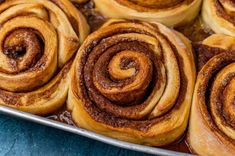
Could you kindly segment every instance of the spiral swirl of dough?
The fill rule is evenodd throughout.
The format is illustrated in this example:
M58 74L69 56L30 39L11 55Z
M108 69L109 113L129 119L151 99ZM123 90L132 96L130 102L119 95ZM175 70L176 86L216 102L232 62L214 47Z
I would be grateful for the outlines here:
M118 139L139 143L159 146L167 144L174 141L182 135L186 127L187 123L195 77L195 68L190 44L187 39L180 34L158 23L149 23L137 21L111 20L100 29L89 36L81 47L75 60L72 70L72 77L68 101L69 107L72 112L73 119L77 125Z

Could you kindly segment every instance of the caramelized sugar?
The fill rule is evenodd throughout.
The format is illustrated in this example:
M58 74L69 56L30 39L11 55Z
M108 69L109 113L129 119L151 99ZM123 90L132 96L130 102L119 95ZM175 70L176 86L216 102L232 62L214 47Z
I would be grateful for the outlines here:
M61 122L63 122L63 123L75 126L75 124L73 122L71 113L67 110L66 105L66 103L64 106L57 111L53 113L54 114L48 116L47 118L50 119Z
M200 42L212 34L213 34L212 30L203 25L202 19L199 17L198 17L193 21L194 22L188 25L176 28L176 30L177 30L182 33L189 39L194 43Z
M88 23L90 26L91 32L93 32L102 26L107 20L104 16L103 16L95 9L95 5L93 1L91 0L89 1L88 2L83 4L77 5L76 6L83 14L86 18L88 22Z
M192 153L187 142L186 138L186 134L185 132L184 136L177 141L169 145L162 147L163 148L168 150L180 152L187 153Z

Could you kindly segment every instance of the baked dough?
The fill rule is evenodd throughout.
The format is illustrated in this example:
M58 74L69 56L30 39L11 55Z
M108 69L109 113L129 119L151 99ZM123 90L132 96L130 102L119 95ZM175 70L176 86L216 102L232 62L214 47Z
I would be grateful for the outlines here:
M71 81L69 94L67 103L69 108L72 112L73 121L80 127L87 129L115 138L131 142L155 146L162 146L170 143L181 137L185 130L187 125L196 72L191 46L188 40L181 34L158 23L150 23L137 21L111 20L106 23L102 28L88 36L79 50L71 72Z
M234 50L235 38L219 34L215 34L203 41L201 50L208 52L215 51L215 55L211 57L208 61L203 67L199 73L197 80L193 98L189 128L189 138L188 138L190 146L197 154L208 156L206 155L220 156L222 155L231 156L235 155L235 145L234 112L235 74L235 54Z
M69 79L69 72L71 65L71 58L77 51L80 45L88 34L89 28L83 16L72 4L69 0L30 0L10 0L3 2L0 6L0 76L0 104L28 112L40 115L45 115L54 111L60 107L65 103L67 95Z

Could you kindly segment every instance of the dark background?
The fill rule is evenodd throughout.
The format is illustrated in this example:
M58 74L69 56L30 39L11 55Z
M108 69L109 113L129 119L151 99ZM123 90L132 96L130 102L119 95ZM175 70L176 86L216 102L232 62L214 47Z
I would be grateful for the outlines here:
M116 155L125 156L151 156L146 154L141 153L127 150L119 148L90 139L80 136L59 130L39 125L26 121L9 117L0 114L0 156L10 156L14 155L25 156L31 155L36 156L61 156L59 155L67 156L87 156L118 156Z

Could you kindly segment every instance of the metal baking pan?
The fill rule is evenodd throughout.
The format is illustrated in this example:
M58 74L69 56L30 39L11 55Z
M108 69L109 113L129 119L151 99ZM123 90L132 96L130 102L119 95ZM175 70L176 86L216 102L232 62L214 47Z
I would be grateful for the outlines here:
M0 106L0 114L3 114L14 117L30 121L43 125L55 128L69 132L86 137L92 139L96 140L112 145L122 148L145 153L158 155L167 156L189 156L192 154L189 154L178 152L163 149L155 147L151 147L142 145L135 144L122 141L110 138L102 135L73 126L56 121L52 120L42 117L34 115L3 106Z

